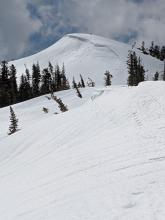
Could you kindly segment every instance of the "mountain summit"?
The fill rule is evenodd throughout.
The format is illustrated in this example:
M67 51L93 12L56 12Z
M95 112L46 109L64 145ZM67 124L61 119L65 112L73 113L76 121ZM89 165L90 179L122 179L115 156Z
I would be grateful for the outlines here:
M50 47L34 55L21 59L12 62L16 67L19 75L25 72L25 64L30 70L33 63L39 62L41 68L47 67L49 61L54 65L58 63L60 65L65 64L68 79L72 82L73 76L79 79L79 74L82 74L86 81L88 77L93 79L96 83L96 85L102 85L104 74L106 70L109 70L113 76L113 84L126 84L128 75L127 71L127 67L126 63L128 55L128 51L132 50L132 46L116 41L102 37L97 36L89 34L68 34L60 40ZM142 61L147 72L148 78L150 78L154 75L156 71L163 71L163 63L160 61L150 56L144 55L140 51L135 49L137 55L141 57Z

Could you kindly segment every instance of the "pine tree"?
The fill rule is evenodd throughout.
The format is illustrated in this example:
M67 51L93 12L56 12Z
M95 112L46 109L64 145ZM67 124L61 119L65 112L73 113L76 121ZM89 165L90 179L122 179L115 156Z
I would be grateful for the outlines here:
M51 91L52 85L51 87L52 83L52 80L51 75L48 69L49 68L45 68L44 70L43 68L42 74L42 78L41 93L44 94L48 93Z
M165 60L165 46L162 46L160 53L160 59L161 61Z
M18 89L16 77L16 69L14 65L12 64L10 67L9 76L10 88L11 104L15 104L18 100L17 101L18 97Z
M105 86L111 86L111 78L113 77L110 73L109 71L106 71L104 75L105 75Z
M151 56L154 56L154 41L152 41L151 44L149 51Z
M3 107L11 104L11 100L10 85L9 74L9 70L7 61L2 61L0 65L1 66L0 69L0 107Z
M133 86L134 84L134 74L133 59L133 55L131 51L129 51L128 60L127 60L128 74L129 74L127 84L128 82L128 86Z
M60 91L61 89L61 73L59 65L57 63L55 70L55 75L56 87L56 91Z
M32 92L31 88L30 83L25 75L22 74L21 77L19 89L19 101L24 101L28 100L34 96L32 96Z
M69 82L66 77L65 69L64 62L63 64L61 74L61 90L66 90L70 88L69 83Z
M81 82L78 82L78 84L76 83L78 88L82 88Z
M141 82L145 80L145 72L144 68L141 64L141 60L139 56L138 60L135 52L132 53L130 50L128 57L127 63L128 69L128 74L129 74L127 83L128 83L129 86L136 86Z
M26 66L25 64L25 72L27 79L30 85L30 79L31 79L30 75L30 71L29 70Z
M76 90L77 96L80 98L82 98L82 96L80 92L79 88L76 82L75 81L74 77L73 76L72 87L72 88ZM80 86L81 88L81 83L79 84Z
M73 76L72 87L74 89L75 89L77 85L76 84L74 77Z
M144 68L141 64L141 60L139 56L137 63L137 77L138 83L137 86L141 81L142 83L145 79L145 72Z
M145 51L145 42L143 40L142 43L141 49L144 54Z
M165 61L164 59L164 64L163 77L163 81L165 81Z
M51 74L51 78L53 75L53 64L52 66L51 62L49 62L48 67L49 73Z
M158 81L159 77L159 73L157 71L154 75L153 79L154 81Z
M8 62L4 60L4 61L1 62L1 77L4 83L6 80L7 82L9 70L8 67Z
M82 95L76 83L75 82L75 87L77 95L79 98L82 98Z
M133 52L133 82L134 86L137 86L139 82L139 74L138 74L140 71L140 66L138 66L138 59L135 52Z
M85 88L85 83L81 74L80 73L81 86L83 88Z
M58 106L62 112L64 112L68 111L68 107L64 104L60 98L56 98L58 97L56 96L52 93L51 94L52 99L58 103Z
M14 133L18 130L18 120L12 107L10 105L10 123L11 123L9 127L9 133L8 134L10 135Z
M154 50L154 56L158 59L160 59L160 47L157 45L155 45Z
M32 69L32 85L33 97L36 97L40 95L40 86L39 88L40 84L40 77L41 79L40 68L39 63L35 64L33 64Z

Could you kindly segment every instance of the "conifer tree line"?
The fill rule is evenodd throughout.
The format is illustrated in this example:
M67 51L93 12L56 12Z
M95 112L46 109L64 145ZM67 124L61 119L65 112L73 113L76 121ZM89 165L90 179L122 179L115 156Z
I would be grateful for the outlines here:
M128 60L127 59L128 75L129 75L128 78L127 84L130 86L136 86L141 82L145 80L145 70L142 64L141 63L141 58L137 56L135 52L129 51Z
M54 68L50 62L47 68L45 68L41 71L39 64L40 63L34 64L33 63L32 69L32 73L31 75L29 70L25 65L25 73L21 75L20 80L19 86L18 87L17 80L17 76L16 78L17 71L14 65L9 66L7 62L8 61L2 61L0 64L0 107L4 107L10 105L36 97L43 95L47 93L59 91L64 90L66 90L70 88L69 82L66 77L65 68L64 63L61 69L60 68L57 64Z
M162 61L165 60L165 47L164 45L162 46L156 45L155 46L154 41L152 41L150 47L148 48L145 47L145 43L143 40L141 47L137 49L141 50L144 54L150 55Z

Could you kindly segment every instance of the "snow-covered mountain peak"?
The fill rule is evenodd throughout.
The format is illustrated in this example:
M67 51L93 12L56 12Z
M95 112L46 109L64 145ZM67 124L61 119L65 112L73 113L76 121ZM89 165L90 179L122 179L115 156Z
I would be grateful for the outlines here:
M70 81L72 81L73 75L78 81L81 73L87 82L88 77L92 78L95 81L96 85L103 85L104 74L106 70L109 70L113 76L113 84L127 84L127 67L126 63L128 55L128 51L132 49L131 45L129 45L116 41L106 38L90 34L68 34L61 39L53 45L46 49L38 53L28 57L11 62L16 66L19 75L25 72L25 64L30 70L33 63L39 62L41 68L47 67L49 61L54 65L58 64L62 66L63 62L65 64L67 76ZM141 57L150 80L157 70L160 72L163 70L163 63L150 56L146 56L139 51L135 49L137 55Z

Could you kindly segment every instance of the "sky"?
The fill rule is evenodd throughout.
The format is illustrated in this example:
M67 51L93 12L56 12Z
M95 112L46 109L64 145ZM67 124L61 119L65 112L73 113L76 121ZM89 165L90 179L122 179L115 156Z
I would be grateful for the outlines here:
M46 48L54 43L66 34L78 32L83 33L90 33L110 38L129 43L145 41L149 45L152 40L161 45L165 43L165 0L0 0L0 59L5 59L12 60L33 54Z

